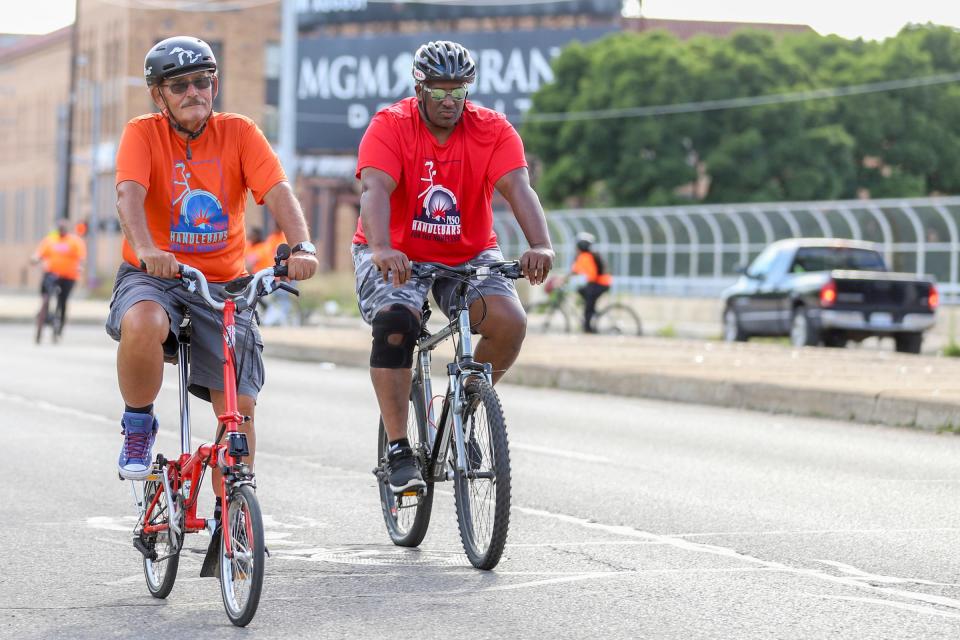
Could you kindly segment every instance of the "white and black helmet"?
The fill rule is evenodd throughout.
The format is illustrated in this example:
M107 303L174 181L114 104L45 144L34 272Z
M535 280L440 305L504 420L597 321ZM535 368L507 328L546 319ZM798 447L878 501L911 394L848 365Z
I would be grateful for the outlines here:
M210 46L204 41L198 38L189 36L175 36L166 39L151 47L145 58L144 65L144 73L147 86L159 85L165 79L201 70L217 71L217 61Z
M413 77L418 83L432 80L445 81L458 81L466 83L473 83L476 78L476 65L468 50L463 45L450 41L433 41L420 46L414 55L413 70Z

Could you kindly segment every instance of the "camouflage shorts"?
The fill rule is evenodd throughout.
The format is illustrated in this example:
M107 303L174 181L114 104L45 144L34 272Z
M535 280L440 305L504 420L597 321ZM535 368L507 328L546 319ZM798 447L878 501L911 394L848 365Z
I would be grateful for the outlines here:
M363 319L369 324L379 311L394 304L400 304L419 310L431 289L438 307L450 319L456 310L455 294L457 281L449 278L438 278L432 281L412 279L396 289L391 282L385 282L372 261L372 252L366 244L353 244L352 251L355 268L358 303ZM503 277L491 277L480 281L475 280L467 295L467 301L470 305L482 295L511 297L519 301L516 289L512 281ZM480 265L504 260L500 248L491 248L483 251L474 258L462 264Z

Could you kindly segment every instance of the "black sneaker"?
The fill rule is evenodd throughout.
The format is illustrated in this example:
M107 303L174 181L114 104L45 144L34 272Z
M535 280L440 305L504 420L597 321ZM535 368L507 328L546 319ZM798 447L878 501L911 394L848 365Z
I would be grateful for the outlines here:
M416 458L413 451L410 447L397 447L390 450L387 457L387 469L389 486L394 493L400 493L426 486L422 478Z

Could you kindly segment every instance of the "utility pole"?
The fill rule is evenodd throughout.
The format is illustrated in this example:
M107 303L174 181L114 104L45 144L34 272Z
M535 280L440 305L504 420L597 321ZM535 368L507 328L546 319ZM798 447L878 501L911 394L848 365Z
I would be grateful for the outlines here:
M101 111L101 88L98 80L90 79L88 86L92 93L92 125L91 129L90 192L91 204L89 217L87 242L88 248L87 273L87 286L89 290L95 289L99 283L97 268L97 248L99 235L99 185L98 164Z
M297 0L282 0L281 43L281 69L279 91L278 155L291 184L295 183L297 174L296 157L297 146L296 137L296 123L297 41Z

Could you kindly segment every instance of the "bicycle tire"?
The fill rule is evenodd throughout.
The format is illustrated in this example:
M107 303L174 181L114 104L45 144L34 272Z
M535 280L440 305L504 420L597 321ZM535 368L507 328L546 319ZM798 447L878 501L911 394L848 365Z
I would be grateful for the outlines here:
M227 499L223 514L219 569L221 592L225 610L230 621L237 626L244 627L254 618L260 599L265 569L265 547L263 521L256 493L251 485L244 484L232 489ZM234 557L227 557L227 537Z
M422 406L420 387L414 382L408 408L407 437L415 451L427 484L426 488L415 496L398 496L390 489L386 472L386 459L388 440L382 418L379 424L377 457L378 461L377 472L381 506L384 519L390 539L398 546L413 547L419 546L426 534L431 516L434 492L434 483L427 477L426 462L430 456L428 443L425 407ZM412 504L404 504L408 498Z
M36 319L35 344L41 344L42 340L43 329L47 321L47 316L49 312L48 307L48 301L44 299L39 310L37 311Z
M600 311L593 321L598 333L606 335L642 335L642 325L640 317L631 307L621 303L613 303Z
M471 564L478 569L489 570L499 564L505 545L509 526L511 479L509 451L505 420L498 395L485 379L478 382L477 391L466 399L464 415L464 435L468 456L467 472L463 473L455 466L454 475L454 490L457 518L462 544Z
M180 542L175 540L169 530L151 535L149 540L145 541L147 545L157 556L157 561L144 556L143 563L145 576L148 590L153 597L164 600L170 593L176 580L179 565L180 553ZM154 517L150 524L169 524L169 510L162 482L158 480L150 480L143 483L144 506L151 504L154 496L159 491L160 496L154 510Z

